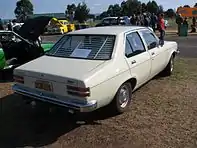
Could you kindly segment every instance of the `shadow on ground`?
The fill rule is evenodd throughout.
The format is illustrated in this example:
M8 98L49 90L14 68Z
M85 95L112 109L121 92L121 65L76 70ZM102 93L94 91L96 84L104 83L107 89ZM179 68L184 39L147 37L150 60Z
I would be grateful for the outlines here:
M4 70L0 70L0 83L11 82L13 81L13 69L8 69Z
M73 116L69 115L66 110L61 108L57 108L54 112L50 113L48 112L49 104L41 105L35 109L30 108L30 105L25 104L21 98L17 96L12 94L1 99L0 130L0 147L21 147L28 146L39 147L48 145L53 143L58 140L59 137L66 134L79 127L81 125L77 121L81 120L86 122L83 124L95 124L93 125L100 124L96 121L105 119L110 117L115 116L104 108L89 114Z

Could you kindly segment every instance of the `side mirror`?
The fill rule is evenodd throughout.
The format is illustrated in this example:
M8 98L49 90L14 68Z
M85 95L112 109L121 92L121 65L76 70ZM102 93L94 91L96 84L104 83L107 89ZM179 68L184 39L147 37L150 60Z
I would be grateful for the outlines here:
M160 45L156 42L152 42L148 47L149 50L155 48L159 46Z

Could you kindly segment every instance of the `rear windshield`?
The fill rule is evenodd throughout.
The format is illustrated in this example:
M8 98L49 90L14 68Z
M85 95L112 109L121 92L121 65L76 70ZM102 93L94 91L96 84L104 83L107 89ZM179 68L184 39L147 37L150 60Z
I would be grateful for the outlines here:
M111 56L113 51L115 39L115 36L111 35L66 35L60 39L52 48L46 55L59 57L70 58L90 59L91 60L107 60L111 59Z

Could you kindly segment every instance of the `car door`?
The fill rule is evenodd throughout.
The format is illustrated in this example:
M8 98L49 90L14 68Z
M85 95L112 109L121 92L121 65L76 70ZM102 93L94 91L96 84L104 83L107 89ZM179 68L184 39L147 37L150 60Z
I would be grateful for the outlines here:
M146 47L151 57L151 77L153 77L163 70L165 66L165 62L167 57L166 56L164 48L159 45L159 40L153 32L147 29L145 30L141 30L140 33L142 37L144 42L145 42Z
M134 32L126 34L125 41L125 57L130 69L131 75L136 77L137 79L137 86L138 86L144 83L148 80L150 74L151 68L151 59L150 55L147 51L140 36L138 32Z

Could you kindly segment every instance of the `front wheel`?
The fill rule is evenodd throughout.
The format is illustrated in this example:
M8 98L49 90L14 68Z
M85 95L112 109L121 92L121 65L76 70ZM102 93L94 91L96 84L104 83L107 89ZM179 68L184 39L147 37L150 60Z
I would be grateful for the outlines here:
M122 113L126 111L127 110L132 98L132 88L130 83L129 82L125 82L127 83L122 84L118 90L114 99L114 101L113 99L111 106L112 104L113 111L114 109L116 113Z

